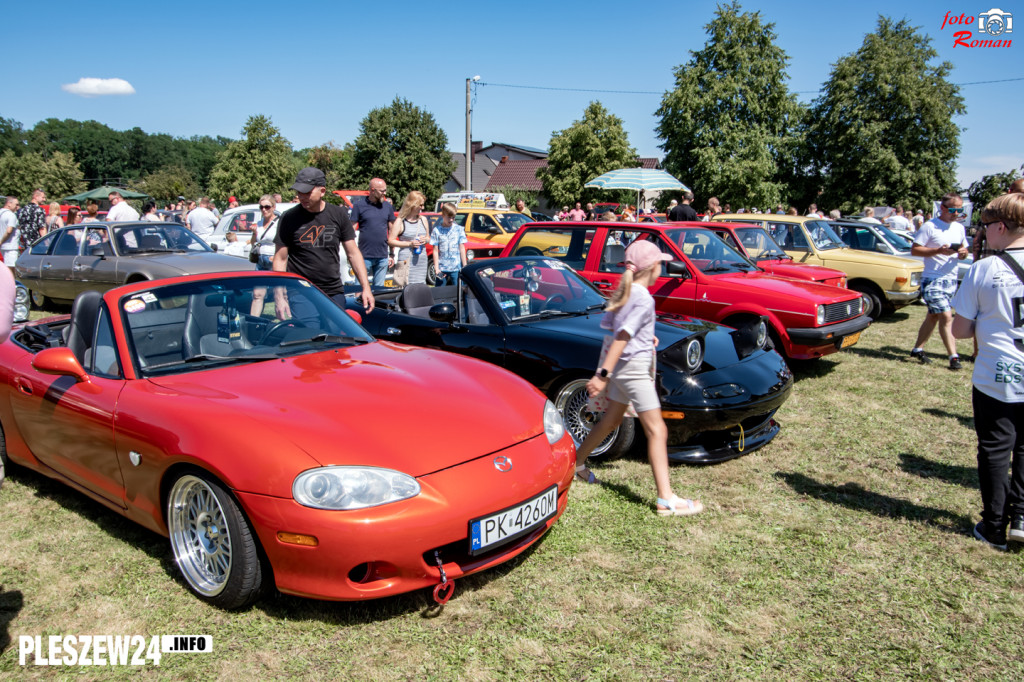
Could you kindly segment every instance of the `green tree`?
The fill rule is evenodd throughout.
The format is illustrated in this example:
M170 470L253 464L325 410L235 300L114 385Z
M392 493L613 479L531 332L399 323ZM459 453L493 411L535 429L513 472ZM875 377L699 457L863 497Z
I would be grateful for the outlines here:
M294 166L291 159L291 145L272 123L270 118L262 115L255 115L248 119L242 131L243 139L229 143L220 156L210 175L208 194L217 199L235 195L240 203L254 203L262 194L278 192L285 193L294 179Z
M763 23L759 12L744 13L737 2L717 7L715 18L704 27L709 37L702 50L693 53L689 62L674 69L675 88L664 95L656 115L661 119L655 130L664 141L661 147L666 153L663 167L691 187L697 196L695 204L700 205L712 195L735 206L767 206L788 199L784 177L794 129L803 109L788 89L786 68L790 59L775 43L774 23Z
M175 201L180 195L189 198L194 198L200 195L201 189L189 171L181 165L171 165L144 175L139 182L135 184L135 189L145 193L159 201Z
M33 191L41 187L42 179L46 169L46 163L39 154L31 153L17 155L11 150L7 150L0 157L0 194L17 196L23 204L28 202Z
M636 201L636 193L585 188L584 184L595 177L612 170L639 166L636 150L630 144L621 119L607 111L599 101L592 101L585 110L582 119L574 121L568 128L553 132L549 144L548 166L537 171L537 178L543 182L542 194L554 205L572 204L577 201L611 200L623 202Z
M360 132L352 146L352 172L350 177L341 179L356 187L365 187L373 177L383 178L388 184L390 195L397 209L408 192L418 190L426 196L428 206L432 206L440 196L444 186L456 166L447 148L449 139L431 114L415 106L411 102L396 97L390 106L371 110L360 124Z
M973 182L967 190L966 195L975 208L976 213L993 199L1002 194L1006 193L1008 186L1015 180L1021 177L1024 170L1024 164L1019 170L1014 169L1004 173L998 173L983 176L980 180Z
M40 181L40 185L47 193L51 200L58 200L63 197L79 193L86 190L83 173L79 165L71 154L62 152L54 152L45 163Z
M930 64L939 55L931 46L931 39L904 19L897 22L880 15L875 32L866 35L861 47L853 54L840 58L833 66L821 96L813 103L808 131L808 158L813 161L813 173L823 189L819 205L839 208L845 212L859 210L865 205L927 206L956 186L955 165L960 147L958 127L952 118L967 111L958 86L947 81L952 65L948 62Z
M338 147L333 141L304 150L304 165L318 168L325 173L328 189L353 189L355 170L354 165L355 147L350 142L343 147Z
M21 123L12 119L8 119L0 117L0 153L7 150L13 151L17 154L22 154L25 150L25 133Z

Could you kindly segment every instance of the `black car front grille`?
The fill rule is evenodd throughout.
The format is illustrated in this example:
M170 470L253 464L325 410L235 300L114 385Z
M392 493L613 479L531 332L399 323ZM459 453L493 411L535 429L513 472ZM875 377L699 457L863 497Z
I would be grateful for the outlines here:
M858 299L850 299L850 300L836 303L826 304L825 309L825 317L824 324L830 324L849 319L857 315L860 305Z

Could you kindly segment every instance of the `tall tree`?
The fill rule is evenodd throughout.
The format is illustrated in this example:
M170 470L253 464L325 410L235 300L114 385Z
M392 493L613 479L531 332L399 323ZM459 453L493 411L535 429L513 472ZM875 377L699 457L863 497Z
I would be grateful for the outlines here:
M55 151L47 160L39 153L25 153L17 156L12 150L6 150L0 157L0 195L16 195L26 204L34 189L43 189L51 199L58 200L62 197L85 190L82 172L72 155Z
M901 205L924 207L955 187L955 163L960 149L959 130L952 117L967 112L959 87L947 81L952 65L948 62L930 64L939 55L931 46L931 39L904 19L897 22L880 15L875 32L866 35L861 47L853 54L840 58L833 66L821 96L813 103L807 140L822 191L820 205L841 208L844 212L870 205Z
M71 154L55 151L45 163L42 174L40 186L45 189L51 200L58 200L62 197L76 194L86 190L84 175L79 165Z
M621 119L611 113L598 101L592 101L585 110L582 119L574 121L568 128L553 132L549 144L548 166L537 171L537 178L543 182L542 194L554 205L572 204L577 201L610 200L629 201L630 196L635 202L636 194L617 191L612 192L584 187L586 181L611 170L638 166L637 152L630 144Z
M1021 177L1024 170L1024 164L1019 170L1013 169L1005 173L997 173L983 176L980 180L972 182L966 193L973 206L978 210L982 208L993 199L1006 192L1009 185L1015 180Z
M175 165L165 167L145 175L133 187L139 191L143 192L160 201L174 201L179 197L194 198L200 195L201 190L190 172L182 166Z
M216 199L223 199L229 196L236 196L241 203L252 203L265 193L286 192L294 179L294 166L291 160L291 145L272 123L270 118L262 115L250 116L242 130L243 137L240 141L231 142L220 156L216 165L211 172L208 193Z
M17 154L22 154L25 150L26 135L21 123L13 119L9 119L0 117L0 153L7 150L13 151Z
M664 141L665 168L693 188L700 204L712 195L735 206L767 206L788 199L783 177L795 125L801 114L801 107L786 85L788 57L775 43L774 23L763 23L759 12L744 13L737 2L717 7L715 18L704 27L709 37L702 50L692 53L691 61L674 69L675 88L664 95L656 115L661 119L655 130Z
M352 145L352 175L349 179L359 187L366 186L373 177L383 178L389 184L389 193L397 208L409 191L418 190L426 196L428 207L439 198L445 184L455 168L455 163L447 149L449 139L436 122L432 114L415 106L409 101L397 97L389 106L371 110L360 124L360 133Z

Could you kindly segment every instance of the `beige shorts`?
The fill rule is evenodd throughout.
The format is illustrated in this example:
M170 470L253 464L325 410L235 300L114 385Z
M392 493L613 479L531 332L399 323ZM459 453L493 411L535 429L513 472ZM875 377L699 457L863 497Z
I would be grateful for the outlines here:
M632 404L638 414L662 407L657 393L651 371L653 356L649 353L644 353L633 357L627 361L619 361L609 381L608 392L608 399L625 404Z

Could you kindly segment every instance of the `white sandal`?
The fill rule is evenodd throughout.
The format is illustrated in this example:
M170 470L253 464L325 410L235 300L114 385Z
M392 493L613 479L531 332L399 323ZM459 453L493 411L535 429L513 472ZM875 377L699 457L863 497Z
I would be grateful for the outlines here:
M699 513L704 509L703 504L698 500L694 500L683 498L673 495L672 500L667 500L660 498L657 499L657 505L667 507L666 509L657 509L658 516L687 516Z

